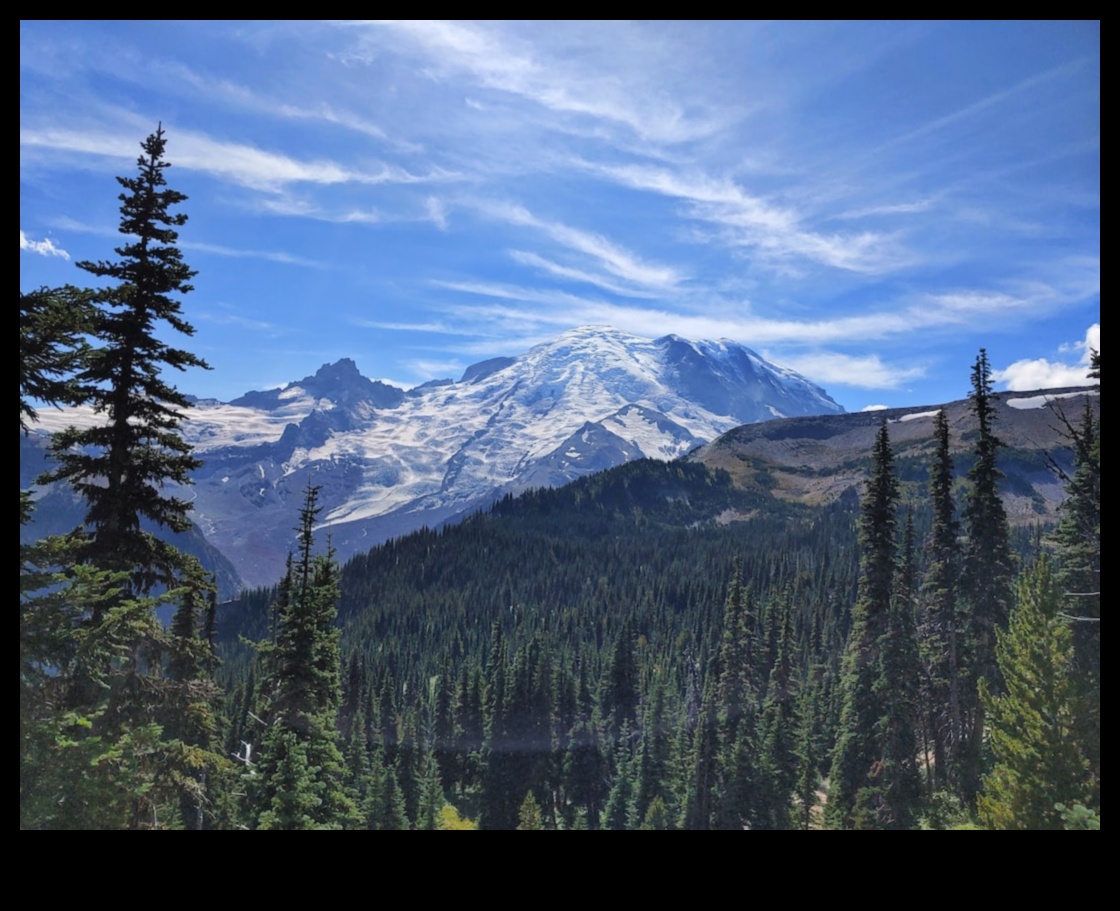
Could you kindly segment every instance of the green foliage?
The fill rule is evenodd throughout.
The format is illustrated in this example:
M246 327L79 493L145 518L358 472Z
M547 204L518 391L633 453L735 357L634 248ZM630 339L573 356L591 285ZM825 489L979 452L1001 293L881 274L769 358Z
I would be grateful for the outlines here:
M57 289L42 288L26 294L20 292L20 428L24 431L38 418L32 400L52 405L81 403L89 394L75 380L73 374L82 364L89 349L81 336L93 328L95 313L91 305L92 292L67 286Z
M968 487L964 512L967 539L963 557L962 589L968 605L966 654L967 688L961 693L962 711L966 729L962 733L959 789L965 800L974 806L980 778L985 721L983 704L979 698L976 682L986 678L991 692L998 694L1003 687L995 654L997 632L1006 628L1013 595L1015 569L1011 551L1009 525L999 490L1002 474L998 466L998 455L1003 444L994 431L997 398L993 389L990 366L985 349L981 349L972 369L970 403L977 428L974 462L968 473Z
M129 570L137 593L149 592L156 584L173 586L181 565L180 552L140 528L143 519L176 532L188 529L189 500L164 493L167 484L189 484L190 472L200 464L177 431L187 400L163 375L164 368L207 367L204 361L189 352L168 346L155 335L161 323L184 335L194 334L175 296L190 292L189 279L195 274L183 263L175 228L185 223L186 215L170 211L187 197L165 186L164 133L160 127L143 142L137 177L117 178L122 187L120 232L131 239L116 249L117 262L78 262L79 268L116 284L91 293L98 308L90 329L97 344L85 353L73 383L80 388L78 393L108 420L84 429L70 428L56 436L51 447L58 465L44 480L66 480L88 503L86 521L93 531L82 558L104 568Z
M1042 829L1063 827L1062 811L1055 804L1086 803L1090 789L1089 767L1078 743L1075 730L1077 688L1072 674L1073 650L1069 624L1059 616L1060 597L1048 559L1042 558L1020 582L1018 602L1011 616L1009 628L998 636L997 659L1005 688L999 695L983 684L981 691L988 718L993 767L985 777L979 803L981 816L992 829Z
M884 708L877 732L881 743L881 764L877 774L882 783L882 804L877 822L885 828L902 829L910 828L921 797L921 785L915 761L917 742L915 720L918 716L918 653L914 622L913 561L914 556L912 515L908 514L895 587L887 618L887 628L880 643L881 671L876 687Z
M86 500L89 529L21 549L21 825L28 827L138 828L203 827L215 821L207 783L218 779L227 765L217 754L216 690L212 641L215 604L205 598L212 589L196 561L140 529L143 519L177 532L188 528L187 501L164 494L166 484L188 482L188 471L198 464L176 429L186 399L160 376L164 367L206 366L197 356L165 346L154 334L160 322L188 335L192 332L170 294L188 292L191 272L182 262L174 229L187 219L168 210L186 197L165 187L162 129L145 140L137 178L117 178L127 192L121 194L121 232L130 237L114 263L79 263L80 268L116 284L94 291L65 288L21 295L20 428L35 417L29 398L55 403L91 402L107 421L82 432L71 427L51 443L58 466L44 480L65 480ZM172 629L165 629L155 617L157 608L176 611ZM30 513L30 501L21 493L21 525ZM160 597L146 597L159 583Z
M348 776L337 738L336 723L341 695L339 633L334 624L338 594L337 569L332 552L318 556L313 553L318 488L308 483L298 528L298 553L288 561L288 572L279 589L275 640L263 649L267 676L263 688L266 702L261 711L269 727L261 751L261 762L252 779L250 814L260 828L341 828L356 825L361 817L346 784Z
M1092 810L1080 804L1075 804L1069 807L1059 802L1055 807L1061 816L1063 828L1070 830L1100 830L1100 810Z
M128 572L111 573L73 561L73 539L49 539L25 550L21 556L20 664L20 807L22 828L164 828L174 824L200 827L210 802L203 782L221 773L224 763L214 752L214 685L201 675L174 681L165 672L167 655L177 647L176 639L155 617L156 598L127 598ZM189 596L177 589L160 600L169 605Z
M962 682L963 619L959 599L961 563L959 540L960 528L955 516L953 493L953 464L949 448L949 427L945 411L940 410L935 420L935 450L930 468L929 497L932 514L932 525L925 544L925 569L920 592L920 619L918 631L922 666L922 719L927 749L932 751L930 790L934 792L950 787L960 794L964 721L962 717Z
M526 793L520 808L517 830L543 830L543 824L540 806L531 791Z
M916 655L909 598L900 594L896 585L895 537L897 522L898 485L892 467L893 458L886 421L882 423L874 446L872 469L860 515L861 572L860 587L843 667L842 686L843 700L839 733L833 756L828 811L833 824L842 827L907 827L919 795L914 757L917 749L913 726Z
M1014 571L1006 512L999 494L999 483L1003 475L997 464L999 451L1004 445L994 431L997 397L993 390L990 367L985 349L981 350L972 369L972 390L969 397L978 432L975 448L975 460L968 474L969 486L965 509L967 542L964 558L964 582L971 613L973 664L976 678L986 677L993 688L999 689L998 669L995 660L995 639L997 630L1005 628L1012 598Z
M1094 802L1099 801L1100 745L1101 600L1100 595L1101 560L1100 543L1101 506L1100 427L1087 400L1080 425L1075 427L1060 411L1056 412L1074 449L1075 457L1072 474L1065 477L1067 498L1062 507L1060 520L1051 538L1056 554L1055 574L1063 597L1062 612L1071 619L1076 674L1083 706L1078 721L1079 734L1096 780Z
M455 807L448 803L442 807L440 815L439 830L478 830L477 824L473 821L460 815L459 811Z
M659 796L652 800L644 816L640 830L666 830L670 828L667 809L663 798Z

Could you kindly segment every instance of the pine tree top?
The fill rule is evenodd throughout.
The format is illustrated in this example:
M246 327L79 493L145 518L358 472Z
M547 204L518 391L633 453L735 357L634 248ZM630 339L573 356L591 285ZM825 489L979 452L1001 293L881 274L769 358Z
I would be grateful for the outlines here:
M42 480L66 480L89 503L85 521L92 530L86 559L104 567L132 571L136 591L146 592L158 583L171 586L182 564L180 552L141 528L145 521L178 533L189 528L189 500L165 493L168 484L189 484L191 474L201 464L178 432L182 409L189 407L189 400L165 379L165 369L208 368L204 360L191 352L168 345L158 335L162 323L189 337L195 329L182 318L179 297L190 291L193 272L183 261L175 228L185 223L186 215L170 211L187 196L166 186L165 137L161 126L143 142L137 176L116 178L122 187L120 231L131 239L116 249L118 261L78 262L78 268L116 283L89 293L94 309L90 328L95 344L83 356L84 367L74 379L85 399L108 418L106 423L84 429L71 428L55 437L52 450L59 467Z

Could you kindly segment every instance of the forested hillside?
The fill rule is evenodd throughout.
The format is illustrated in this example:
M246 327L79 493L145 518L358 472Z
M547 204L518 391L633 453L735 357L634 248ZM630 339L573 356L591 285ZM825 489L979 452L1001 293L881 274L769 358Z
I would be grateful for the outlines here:
M969 603L974 578L997 578L980 560L1029 567L1056 542L1037 525L1011 529L992 499L980 500L993 468L975 456L970 480L954 471L947 420L936 419L927 464L902 484L896 477L887 422L868 461L882 495L845 496L824 508L782 504L756 474L752 487L737 487L727 473L690 462L638 462L559 488L507 500L459 526L409 536L347 562L340 579L345 671L341 730L377 780L400 790L406 819L431 818L421 796L437 765L442 795L486 827L514 827L524 812L544 827L900 827L973 821L987 755L979 678L993 679L999 656L993 635L1007 617L981 624ZM262 634L274 592L262 591L226 611L227 673L242 681L235 740L251 733L252 678L234 632ZM1078 778L1076 804L1095 800L1088 775ZM1092 410L1077 433L1098 447ZM1091 455L1076 458L1079 477L1093 472ZM976 445L999 450L991 427ZM986 408L994 394L983 382L978 393ZM1078 525L1092 547L1091 517ZM862 685L851 676L858 667L870 674Z
M701 463L638 461L556 488L509 498L455 527L411 534L339 565L319 520L319 490L309 477L287 571L275 588L252 591L218 608L214 582L194 559L148 529L184 530L190 503L166 493L197 465L177 427L189 402L168 380L170 369L203 362L154 334L192 335L179 304L192 276L176 244L184 196L166 187L163 132L146 139L136 178L122 178L121 230L128 238L112 262L78 264L110 287L45 289L21 296L20 430L46 402L88 402L106 416L104 424L56 436L53 479L66 482L86 506L82 527L20 547L20 828L337 828L774 829L943 827L1100 828L1100 406L1075 416L1052 410L1072 454L1051 463L1067 494L1057 525L1010 524L1001 492L1003 443L988 357L982 350L971 368L967 429L954 432L944 411L929 416L929 444L903 475L895 452L898 424L879 418L868 451L852 455L862 482L821 503L791 502L758 464L740 477ZM33 515L33 499L21 488L20 529Z

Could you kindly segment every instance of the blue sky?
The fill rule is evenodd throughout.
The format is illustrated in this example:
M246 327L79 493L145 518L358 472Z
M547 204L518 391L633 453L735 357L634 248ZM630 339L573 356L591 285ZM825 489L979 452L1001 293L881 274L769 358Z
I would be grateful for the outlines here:
M571 326L601 322L645 336L730 337L824 385L845 408L932 403L964 396L975 353L985 345L1003 386L1027 388L1080 381L1087 341L1100 347L1100 24L1078 23L908 23L22 22L20 28L20 290L88 281L75 261L112 259L118 221L116 176L133 174L140 141L162 120L167 136L168 183L189 196L180 246L198 274L182 308L198 332L186 345L215 368L181 377L182 390L219 399L304 376L325 362L352 356L366 375L407 385L459 373L477 359L519 352Z

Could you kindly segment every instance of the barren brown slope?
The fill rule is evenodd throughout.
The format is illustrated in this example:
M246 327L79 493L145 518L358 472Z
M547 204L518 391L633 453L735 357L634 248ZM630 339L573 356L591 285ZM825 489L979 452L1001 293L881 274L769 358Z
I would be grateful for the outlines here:
M778 498L814 505L830 503L850 491L856 493L865 476L875 433L885 416L902 482L924 486L927 466L933 447L933 417L940 408L946 409L958 476L966 473L971 462L970 449L975 436L975 424L966 399L939 406L921 406L851 414L794 418L740 426L691 454L688 458L728 471L738 486L765 486ZM996 431L1005 444L999 463L1006 476L1002 489L1009 516L1014 523L1053 519L1064 494L1050 459L1067 469L1073 457L1064 436L1063 413L1075 427L1088 400L1099 419L1099 389L1060 389L1026 393L1000 393Z

